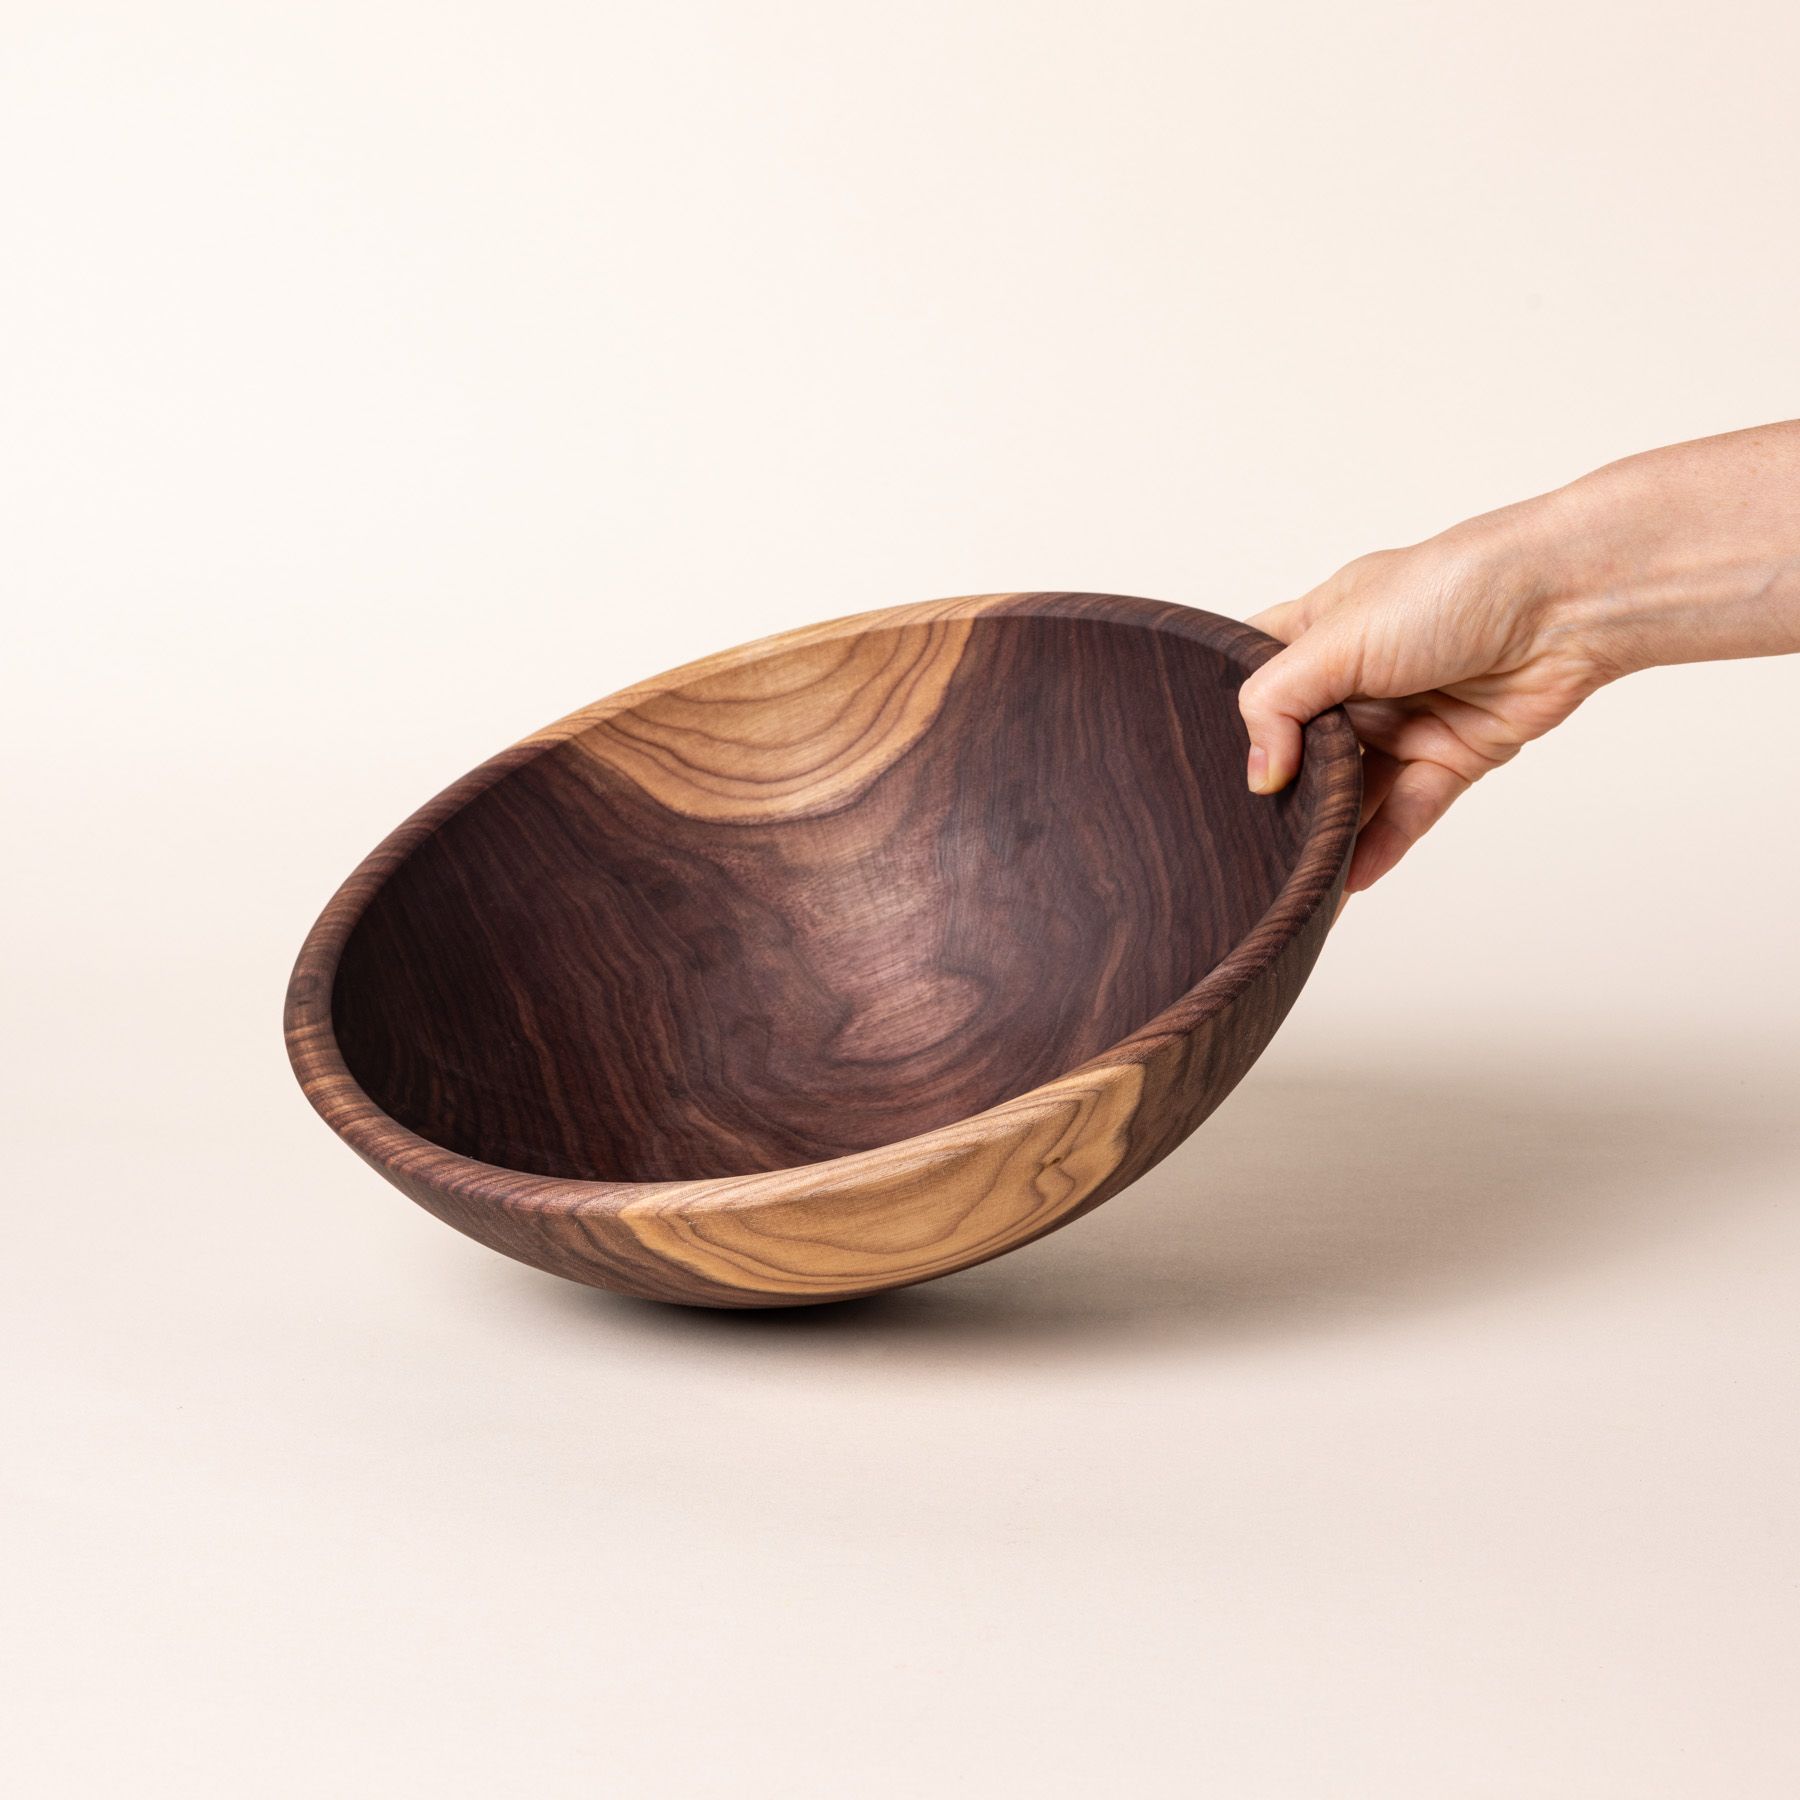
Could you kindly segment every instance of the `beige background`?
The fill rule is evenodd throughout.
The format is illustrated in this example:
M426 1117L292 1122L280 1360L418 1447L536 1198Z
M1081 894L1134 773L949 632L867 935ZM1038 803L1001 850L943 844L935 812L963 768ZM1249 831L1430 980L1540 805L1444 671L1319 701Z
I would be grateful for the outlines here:
M9 1778L34 1795L1655 1797L1800 1793L1800 1110L1794 665L1660 672L1608 693L1459 809L1399 878L1353 905L1280 1041L1207 1130L1130 1195L1041 1247L902 1297L800 1317L688 1316L587 1293L495 1258L411 1208L331 1140L292 1087L277 1036L287 962L335 882L403 814L487 753L591 697L707 649L822 616L931 595L1039 585L1098 587L1250 612L1336 566L1643 446L1800 411L1800 27L1789 4L920 4L2 4L0 34L4 574L10 637L6 1253L0 1301Z

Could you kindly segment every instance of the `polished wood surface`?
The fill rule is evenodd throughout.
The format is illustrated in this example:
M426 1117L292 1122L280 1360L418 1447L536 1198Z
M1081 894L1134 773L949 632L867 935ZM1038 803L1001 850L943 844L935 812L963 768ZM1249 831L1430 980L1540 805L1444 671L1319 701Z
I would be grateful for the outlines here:
M1160 1159L1215 1107L1264 1047L1309 973L1331 919L1356 821L1360 779L1354 736L1336 713L1309 727L1302 780L1274 800L1246 792L1235 688L1273 645L1243 625L1186 608L1114 596L1049 593L975 597L866 614L736 649L603 700L491 760L408 820L343 885L303 946L288 997L289 1054L309 1099L351 1146L424 1207L492 1247L573 1279L659 1299L732 1307L829 1300L926 1279L1022 1244L1098 1205Z

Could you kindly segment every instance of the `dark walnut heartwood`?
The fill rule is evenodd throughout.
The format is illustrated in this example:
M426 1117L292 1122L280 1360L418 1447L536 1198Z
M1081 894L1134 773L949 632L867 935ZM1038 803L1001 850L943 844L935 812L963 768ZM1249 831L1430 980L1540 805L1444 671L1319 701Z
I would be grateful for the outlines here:
M845 619L729 651L597 703L492 759L413 816L350 877L306 939L287 1000L289 1054L310 1101L353 1148L418 1203L489 1246L572 1279L662 1300L733 1307L824 1301L919 1281L1018 1247L1100 1204L1169 1153L1233 1088L1281 1022L1316 958L1334 911L1360 804L1359 752L1339 713L1309 727L1302 780L1275 800L1247 793L1235 690L1273 644L1240 624L1188 608L1113 596L1043 593L955 599Z

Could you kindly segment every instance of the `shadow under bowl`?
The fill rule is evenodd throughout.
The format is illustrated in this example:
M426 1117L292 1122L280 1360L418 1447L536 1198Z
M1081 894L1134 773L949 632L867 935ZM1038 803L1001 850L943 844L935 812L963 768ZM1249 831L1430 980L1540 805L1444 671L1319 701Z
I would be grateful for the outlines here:
M303 945L287 999L289 1055L310 1101L358 1154L438 1217L494 1248L567 1278L661 1300L720 1306L788 1305L856 1296L933 1277L1015 1248L1099 1205L1160 1160L1214 1109L1259 1055L1303 985L1330 925L1358 818L1360 753L1339 712L1308 726L1302 777L1274 799L1247 793L1236 689L1275 643L1231 619L1118 595L1031 593L932 602L835 621L722 653L594 704L488 761L405 822L343 884Z

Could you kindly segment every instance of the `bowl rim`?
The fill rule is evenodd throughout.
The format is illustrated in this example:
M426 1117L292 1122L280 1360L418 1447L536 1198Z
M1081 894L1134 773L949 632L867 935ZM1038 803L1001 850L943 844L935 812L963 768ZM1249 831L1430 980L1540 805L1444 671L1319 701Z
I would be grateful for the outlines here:
M303 941L286 991L284 1031L290 1062L308 1101L338 1135L377 1169L444 1194L512 1211L565 1213L617 1208L647 1197L679 1197L684 1205L752 1206L778 1194L783 1177L837 1170L849 1180L860 1161L892 1168L897 1156L928 1156L951 1141L960 1146L1015 1129L1016 1110L1047 1091L1145 1060L1155 1049L1222 1012L1273 963L1335 893L1359 826L1361 749L1343 709L1334 707L1305 726L1303 776L1317 784L1305 838L1288 876L1257 923L1193 986L1144 1023L1080 1065L988 1108L908 1138L785 1169L640 1182L543 1175L469 1158L411 1130L383 1110L352 1075L338 1045L331 1015L335 978L347 940L383 885L419 845L470 802L535 759L605 719L664 693L785 651L875 631L985 617L1085 617L1183 636L1218 650L1247 674L1283 648L1279 641L1240 621L1179 603L1069 590L1025 590L927 601L868 611L770 634L677 666L578 709L484 761L412 813L366 856L336 890Z

